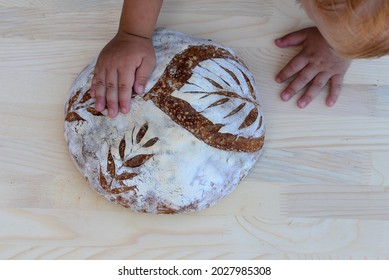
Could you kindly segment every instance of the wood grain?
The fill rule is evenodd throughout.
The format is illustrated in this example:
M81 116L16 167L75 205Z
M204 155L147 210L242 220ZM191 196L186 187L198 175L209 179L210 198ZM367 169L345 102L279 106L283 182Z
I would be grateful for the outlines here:
M279 94L285 86L274 83L275 75L300 48L278 49L272 41L279 36L313 24L294 1L280 0L245 1L165 0L158 25L217 41L235 49L254 74L261 95L260 100L264 110L267 131L264 151L260 159L235 192L213 207L202 212L176 216L136 214L107 201L92 191L71 160L63 135L64 105L70 85L79 72L92 60L116 32L122 1L0 0L0 78L2 104L0 114L0 259L389 259L389 253L389 85L389 57L354 61L346 75L341 97L335 107L327 108L324 103L326 89L308 108L301 110L295 106L296 97L287 103L280 101Z

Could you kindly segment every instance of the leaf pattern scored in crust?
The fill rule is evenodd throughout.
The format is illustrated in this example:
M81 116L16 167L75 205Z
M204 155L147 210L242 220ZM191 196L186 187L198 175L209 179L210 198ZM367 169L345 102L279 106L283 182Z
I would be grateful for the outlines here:
M205 79L215 87L219 89L223 89L223 88L220 84L213 80L208 77L204 77Z
M250 78L241 68L233 66L237 63L243 65L242 61L227 50L213 45L198 45L196 46L190 46L180 53L175 55L167 66L164 72L157 82L148 93L143 96L143 100L150 100L176 123L193 134L198 139L213 147L224 150L246 152L253 152L261 149L264 141L264 134L254 137L243 136L235 137L231 137L228 132L220 132L215 124L201 113L193 109L190 103L176 97L172 96L172 92L178 91L186 84L190 84L189 79L193 74L193 70L197 67L203 67L200 63L206 60L210 60L219 65L222 70L230 76L227 80L220 76L218 82L209 77L203 76L218 91L212 92L204 92L198 91L190 93L197 94L202 94L201 99L213 95L225 96L209 105L208 109L219 106L226 103L232 98L239 99L244 102L227 114L226 111L224 119L241 112L247 103L251 103L255 108L248 113L239 128L241 130L249 127L257 121L259 114L255 91ZM68 113L66 117L66 122L85 121L80 115L74 112L70 113L81 92L77 91L75 95L70 99L68 106ZM86 110L94 116L105 116L93 108L86 102L91 99L90 94L90 90L88 90L81 99L79 103L86 107ZM139 130L134 139L134 129L132 132L131 143L140 144L148 129L148 125L146 122ZM243 89L249 90L251 97L243 96L239 93L223 89L223 83L230 87L233 82L243 91ZM234 72L216 59L223 59L232 65L238 72ZM143 147L150 147L154 144L150 139ZM257 131L262 125L262 121L258 120L259 125ZM224 141L219 141L224 137Z
M245 73L245 69L230 60L238 61L229 51L213 46L191 46L186 50L175 56L153 88L144 96L144 100L150 100L157 108L162 110L175 123L203 142L217 149L244 152L255 152L262 148L263 142L263 133L259 132L252 136L253 131L262 129L263 121L253 85L253 78ZM141 123L132 129L123 133L120 129L111 134L105 136L103 148L103 163L95 170L99 172L93 180L98 180L101 186L99 190L107 194L111 200L116 200L127 206L133 204L135 199L130 197L142 195L136 192L144 179L143 170L157 163L156 159L161 145L154 145L159 142L159 137L152 138L155 124L152 118L147 117L150 123ZM105 115L95 109L92 105L94 101L90 94L90 89L86 92L78 90L70 99L67 105L66 121L75 123L69 124L78 132L83 131L84 126L80 127L78 121L88 121L98 123L105 123L105 119L95 119ZM214 73L203 71L200 67L207 68L208 62L200 63L206 59L215 60L219 65ZM158 212L167 213L173 213L176 211L164 205L158 205ZM180 96L181 87L186 94L185 98ZM127 195L121 195L129 192L133 192ZM100 151L97 156L102 156ZM161 142L166 143L164 138Z
M263 118L261 115L257 129L258 131L262 126Z
M139 154L141 155L137 155L131 158L125 162L124 161L124 166L126 167L133 168L138 167L142 165L147 161L155 155L153 154Z
M240 82L236 75L230 70L225 67L224 67L220 65L221 68L225 70L223 71L226 71L233 79L238 86L239 84L239 87L241 87Z
M80 104L86 103L86 102L92 98L90 93L90 89L86 91L84 95L81 99L79 103Z
M142 140L146 133L148 129L148 123L146 122L139 130L136 136L136 142L137 144Z
M147 148L152 146L160 139L157 137L155 137L151 139L146 142L142 147Z
M196 111L189 102L172 95L173 92L179 91L186 84L193 84L188 81L192 75L194 70L197 66L201 67L200 63L205 60L210 60L214 61L219 58L236 62L241 65L240 60L228 51L212 45L200 45L198 46L190 46L179 54L176 54L167 66L164 72L157 82L143 98L146 100L150 100L176 123L190 132L198 139L213 147L224 150L246 152L253 152L261 149L264 142L264 134L254 137L234 135L228 132L219 132L220 126L214 123L200 112ZM251 103L254 108L249 111L239 128L240 130L248 127L255 123L258 119L259 113L259 105L256 100L256 95L250 79L238 66L236 71L240 71L240 78L230 70L220 64L219 65L230 77L229 82L221 77L220 78L228 87L232 87L229 83L235 82L242 92L244 87L250 91L249 97L242 96L236 92L225 90L221 90L221 85L217 82L203 77L218 90L214 92L202 92L197 90L192 92L185 92L191 94L204 94L201 98L205 98L213 94L226 97L218 101L213 103L210 107L218 106L228 101L227 99L234 98L242 100L244 104ZM225 119L237 113L243 109L245 105L240 105L229 113L226 113ZM245 87L242 83L246 83Z
M249 91L251 94L253 99L255 100L256 98L255 92L252 84L251 83L250 79L248 78L246 74L242 72L243 75L245 80L246 80L247 85L249 89Z
M99 178L100 184L105 191L109 192L110 188L108 185L106 178L105 178L101 168L100 166Z
M236 114L237 113L242 109L243 109L246 104L247 103L243 103L241 104L236 108L233 110L223 118L227 118L231 116Z
M126 186L125 184L125 186L117 188L112 189L110 192L112 194L116 195L124 193L131 191L134 191L138 188L135 186Z
M105 116L100 112L96 110L96 109L92 107L88 107L86 110L90 113L95 116Z
M244 121L240 126L239 129L242 129L248 127L253 124L256 120L259 114L258 110L257 108L253 108L246 117Z
M94 100L93 102L87 102L92 99L90 92L90 88L84 94L78 102L77 104L77 100L80 98L81 92L81 90L77 90L77 92L70 98L67 109L66 114L65 121L69 122L80 121L85 121L85 119L80 116L76 111L80 109L85 109L85 107L87 112L88 112L94 116L103 116L105 115L98 111L92 106L94 104Z
M132 186L127 185L127 181L135 178L140 173L126 170L128 168L136 168L141 166L154 156L154 154L141 154L134 156L127 160L125 152L127 144L125 134L118 145L120 160L114 157L110 146L107 155L107 165L106 171L108 175L105 176L100 165L100 183L103 189L108 193L114 195L118 195L127 192L132 191L136 192L138 187L134 185ZM149 148L159 141L158 137L154 137L141 146L137 144L143 139L148 129L148 125L146 122L139 130L135 138L138 149ZM132 139L135 130L135 126L132 132ZM130 147L131 154L134 147ZM133 139L131 140L134 145Z
M115 164L111 151L111 149L109 149L107 161L107 170L111 177L114 178L116 177L116 169Z
M213 103L206 108L209 108L214 107L224 104L229 101L231 100L228 98L223 98Z
M119 175L114 178L119 181L120 181L132 179L140 174L136 173L123 173Z
M85 121L85 119L84 119L79 115L75 112L69 112L66 116L65 121L70 122L81 121Z
M67 109L67 113L69 113L72 108L73 104L76 102L79 97L81 93L81 92L79 89L75 94L75 95L70 98Z
M119 154L122 161L124 161L125 154L126 144L125 136L124 135L121 141L120 140L119 149Z

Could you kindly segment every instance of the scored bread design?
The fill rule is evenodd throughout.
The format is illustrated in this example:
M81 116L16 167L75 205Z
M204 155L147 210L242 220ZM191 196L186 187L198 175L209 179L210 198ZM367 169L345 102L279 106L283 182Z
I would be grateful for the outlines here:
M230 50L216 43L165 29L156 29L153 38L153 44L156 52L157 64L147 84L145 95L132 97L130 114L120 114L113 119L94 109L94 99L90 94L90 87L95 61L86 67L75 80L71 88L69 98L65 106L65 135L70 153L78 168L97 192L112 201L139 212L158 213L176 213L201 210L213 205L231 192L254 165L262 149L264 142L264 122L253 77L242 61Z

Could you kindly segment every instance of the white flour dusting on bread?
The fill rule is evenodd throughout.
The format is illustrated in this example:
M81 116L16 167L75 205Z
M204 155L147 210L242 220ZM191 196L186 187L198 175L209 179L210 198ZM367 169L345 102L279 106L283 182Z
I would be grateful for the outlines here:
M65 107L65 135L71 155L80 171L87 179L95 191L109 200L139 212L158 213L176 213L201 210L211 206L233 191L255 163L263 147L265 130L262 113L254 80L250 72L233 51L213 42L193 37L166 29L157 29L153 38L157 59L157 65L148 82L145 95L132 97L130 114L119 114L116 118L112 119L94 109L94 100L90 95L90 85L95 61L86 67L75 80L70 90L70 95Z

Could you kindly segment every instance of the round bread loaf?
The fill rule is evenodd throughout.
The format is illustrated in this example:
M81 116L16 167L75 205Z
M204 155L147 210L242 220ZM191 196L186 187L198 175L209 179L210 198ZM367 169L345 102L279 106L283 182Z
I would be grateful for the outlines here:
M254 165L262 149L264 141L264 122L253 77L242 61L235 55L233 51L211 41L193 37L166 29L156 29L153 39L157 60L157 64L147 84L145 96L132 96L130 113L112 118L95 110L94 105L95 100L90 95L90 86L96 60L87 66L75 80L70 90L70 95L65 107L65 135L70 153L80 171L87 179L95 191L109 200L139 212L158 213L175 213L201 210L213 205L235 189L242 179Z

